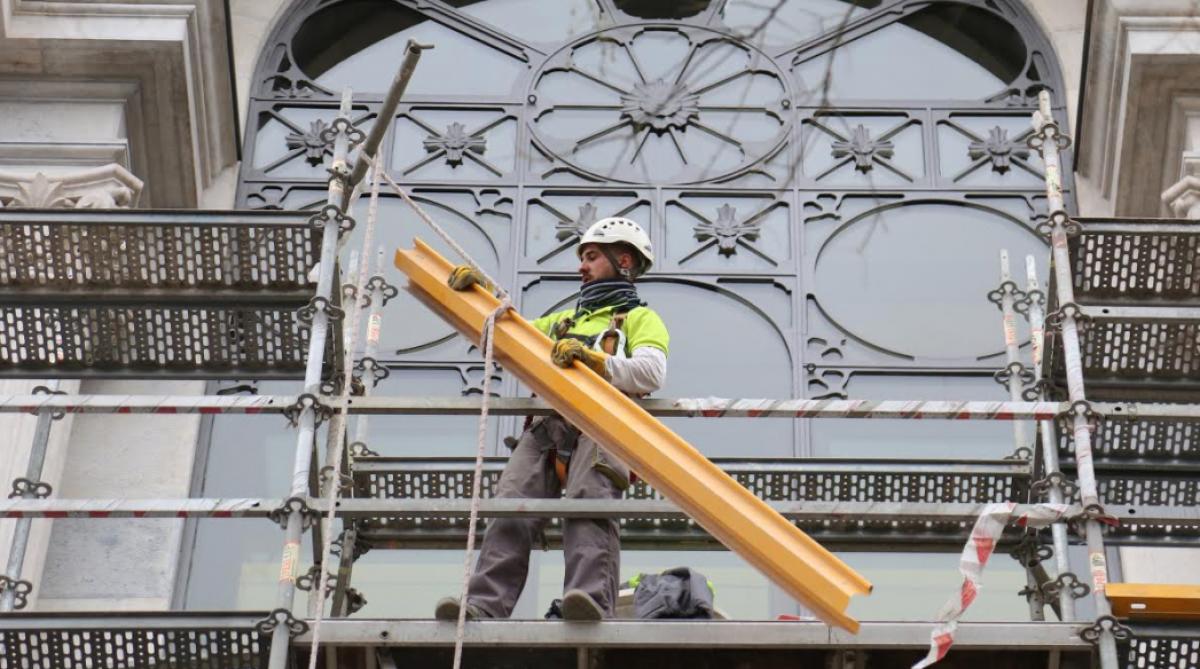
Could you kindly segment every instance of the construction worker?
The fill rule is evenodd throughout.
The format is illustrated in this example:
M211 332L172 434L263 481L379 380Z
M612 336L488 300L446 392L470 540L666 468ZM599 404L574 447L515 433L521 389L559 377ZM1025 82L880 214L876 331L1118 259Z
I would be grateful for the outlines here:
M641 396L659 389L665 380L669 335L660 317L639 299L634 280L651 268L654 258L649 237L637 223L625 218L604 218L591 225L576 246L582 285L576 306L534 320L532 324L555 341L550 357L559 367L570 368L577 359L628 395ZM565 492L567 498L616 499L629 485L630 470L557 414L528 421L499 480L497 498L553 498ZM615 615L619 576L619 526L616 519L566 519L562 528L566 568L561 613L567 620L598 620ZM497 518L490 521L466 600L467 619L509 617L525 585L532 546L542 535L547 518ZM485 279L469 267L460 265L449 275L449 286L464 291ZM443 598L434 612L440 620L458 620L459 598Z

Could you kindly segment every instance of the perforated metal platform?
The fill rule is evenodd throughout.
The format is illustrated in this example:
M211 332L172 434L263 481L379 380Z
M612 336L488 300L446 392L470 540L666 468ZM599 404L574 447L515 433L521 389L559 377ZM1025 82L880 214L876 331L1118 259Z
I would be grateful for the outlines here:
M840 502L909 505L947 505L1029 500L1030 491L1029 465L1016 461L981 461L977 462L857 460L767 460L755 461L716 459L716 463L763 500L773 503ZM917 520L866 520L845 514L818 519L796 518L797 525L834 550L960 550L972 521L958 519L936 520L937 515ZM359 457L354 462L355 497L376 499L464 500L470 497L474 461L462 458L417 459L413 458ZM419 516L370 517L359 520L360 539L367 549L458 548L465 542L467 522L461 514L445 517L424 513ZM1188 473L1163 479L1152 465L1146 474L1115 467L1099 471L1100 487L1112 495L1114 504L1133 506L1168 506L1200 497L1200 480ZM712 549L720 546L700 527L686 517L632 517L621 517L622 544L625 549ZM1200 541L1200 530L1192 525L1124 522L1107 530L1108 541L1121 544L1194 544ZM492 498L505 460L500 457L485 460L482 498ZM641 481L626 492L626 501L662 498ZM552 518L545 534L549 546L559 546L561 522ZM1017 540L1020 533L1013 529L1005 543Z
M1164 219L1119 219L1081 218L1074 220L1082 226L1082 233L1069 239L1076 298L1081 304L1187 304L1193 306L1200 304L1200 229L1192 222Z
M1026 499L1028 495L1029 466L1011 461L918 463L891 461L766 460L754 461L718 459L713 461L761 499L771 502L812 501L975 503ZM356 495L384 499L465 499L470 496L474 461L459 458L427 459L368 457L354 459ZM966 526L957 522L863 522L836 520L799 523L802 528L817 535L823 544L859 548L879 544L930 544L960 549ZM460 545L465 538L466 522L460 518L388 519L364 521L360 537L369 548L447 547ZM688 519L622 518L622 545L628 549L689 548L712 548L718 545L704 531ZM494 493L505 461L500 457L485 461L482 496L489 499ZM640 481L626 491L625 499L662 499L658 493ZM553 518L547 530L547 540L555 546L560 538L560 522Z
M188 614L172 612L155 612L151 614L10 614L0 617L0 669L160 669L169 667L202 669L260 669L266 666L270 640L256 629L256 623L266 618L267 613L205 614Z
M44 210L6 210L0 211L0 376L45 378L58 376L256 378L302 377L308 332L294 313L316 293L306 274L319 260L320 232L308 224L308 213L255 211L247 212Z
M1200 229L1192 223L1154 219L1080 219L1080 233L1069 238L1075 299L1083 317L1080 341L1083 372L1090 400L1147 400L1200 402ZM1054 342L1047 343L1046 376L1060 383L1065 377L1060 347ZM1057 309L1055 284L1051 280L1049 313Z

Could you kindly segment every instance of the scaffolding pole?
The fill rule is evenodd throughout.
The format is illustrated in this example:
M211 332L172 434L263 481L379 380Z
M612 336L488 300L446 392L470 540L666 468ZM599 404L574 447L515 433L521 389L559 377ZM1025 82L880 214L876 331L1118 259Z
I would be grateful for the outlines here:
M1026 273L1025 306L1030 325L1034 388L1038 388L1043 377L1042 367L1045 348L1045 294L1041 291L1034 258L1026 256ZM1071 572L1067 551L1068 543L1068 527L1063 523L1055 523L1050 526L1056 567L1056 585L1060 620L1065 621L1075 621L1076 576ZM1034 455L1040 456L1044 479L1047 483L1048 502L1057 504L1065 502L1057 445L1053 422L1048 419L1037 422L1040 438L1040 452Z
M358 415L478 415L482 400L477 397L382 396L378 397L353 397L344 402L336 397L308 393L301 395L211 396L113 395L49 396L33 395L0 395L0 413L36 413L46 409L73 414L259 414L290 415L303 408L319 408L324 414L343 410ZM635 403L653 415L663 417L712 418L732 417L777 418L949 420L1049 420L1067 415L1072 409L1072 402L1029 401L858 400L681 398L640 400ZM1098 417L1200 422L1200 405L1192 404L1090 402L1090 411ZM491 398L489 413L503 416L550 415L554 410L540 398Z
M332 508L327 501L312 497L292 498L83 499L0 499L0 518L82 518L98 520L128 518L278 518L281 512L294 512L309 519ZM788 519L800 522L828 521L834 524L923 521L972 524L987 507L988 503L957 502L781 501L764 503ZM688 518L673 501L661 499L541 499L487 498L480 500L480 516L520 518L553 517L576 518L623 518L684 520ZM387 499L345 498L333 505L336 516L346 519L419 518L468 518L470 499L424 498ZM1122 524L1151 527L1200 528L1200 508L1164 506L1121 506L1115 509L1110 517ZM1086 520L1086 510L1077 504L1062 507L1063 517L1069 520ZM1013 524L1038 508L1037 504L1017 504L1013 512Z
M317 393L320 389L322 368L331 315L341 313L332 303L332 289L341 224L347 220L340 207L349 171L347 164L352 96L351 89L346 89L342 95L338 118L333 122L334 147L326 206L314 221L322 221L322 240L316 295L310 305L314 307L304 383L305 393ZM308 519L297 505L287 504L284 522L285 534L276 598L276 606L269 619L273 627L268 669L285 669L292 635L306 626L292 616L300 556L301 537ZM289 499L304 499L308 490L310 465L313 452L316 421L315 406L308 405L299 407L297 419L298 429Z
M995 380L1006 386L1011 401L1020 401L1025 377L1029 374L1019 357L1019 340L1017 331L1015 303L1024 297L1012 277L1008 249L1001 249L999 254L1000 264L1000 286L989 294L988 298L1000 308L1002 315L1002 327L1006 359L1006 367L995 375ZM1036 554L1029 556L1014 551L1013 557L1021 561L1026 578L1026 588L1022 591L1026 597L1032 621L1044 621L1044 599L1041 592L1040 583L1045 572L1037 565ZM1034 452L1030 447L1024 421L1013 421L1014 449L1011 458L1021 461L1030 461ZM1029 529L1030 536L1036 536L1036 530Z
M25 606L27 593L32 590L32 584L21 579L32 526L32 518L22 518L17 521L12 540L3 586L0 590L0 612L10 612ZM48 446L52 422L57 418L53 410L38 411L34 434L25 477L14 481L13 495L25 499L36 499L51 493L49 485L41 481L41 477ZM48 396L57 393L58 381L53 381L50 388L42 388Z
M1070 138L1062 133L1053 119L1049 92L1044 89L1038 93L1039 110L1034 116L1035 133L1031 138L1034 148L1040 150L1045 169L1049 229L1058 309L1054 316L1060 330L1069 400L1074 408L1071 419L1073 432L1078 483L1082 505L1090 517L1084 525L1097 619L1092 629L1099 651L1101 669L1118 669L1118 657L1113 628L1118 624L1111 614L1111 608L1104 591L1108 580L1107 559L1104 551L1102 530L1099 519L1105 512L1097 490L1091 446L1092 429L1084 385L1079 339L1078 307L1074 298L1072 268L1068 244L1068 228L1078 228L1071 221L1065 209L1061 183L1060 152L1070 145Z
M384 251L381 246L377 253L374 276L366 283L366 298L369 303L366 338L361 359L363 387L362 397L369 397L373 392L374 385L383 378L376 375L378 370L383 368L375 361L381 332L383 307L397 289L387 283L383 275ZM352 614L353 600L350 586L357 539L357 529L352 525L343 528L336 581L331 607L331 616L343 617ZM348 448L346 458L350 471L354 468L355 457L370 452L367 446L369 419L368 415L359 415L356 420L353 436Z

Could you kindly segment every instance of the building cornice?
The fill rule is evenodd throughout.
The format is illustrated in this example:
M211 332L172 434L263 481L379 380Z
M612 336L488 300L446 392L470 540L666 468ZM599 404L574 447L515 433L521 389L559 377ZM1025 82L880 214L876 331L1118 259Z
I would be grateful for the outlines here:
M143 134L145 145L134 150L147 158L132 168L147 179L147 201L155 206L188 207L197 205L200 194L221 172L237 162L236 110L233 103L234 87L230 78L225 9L222 0L125 0L120 2L79 0L0 0L0 76L36 79L61 78L80 81L135 81L139 93L129 101L140 106L131 116L147 124L144 129L130 128L131 141Z
M1077 168L1094 182L1103 198L1111 203L1114 213L1125 215L1158 215L1164 212L1159 197L1164 187L1178 179L1182 146L1168 146L1174 137L1176 141L1184 134L1171 124L1181 116L1173 112L1179 99L1200 94L1200 17L1193 0L1098 0L1091 24L1086 91L1082 106L1082 134Z

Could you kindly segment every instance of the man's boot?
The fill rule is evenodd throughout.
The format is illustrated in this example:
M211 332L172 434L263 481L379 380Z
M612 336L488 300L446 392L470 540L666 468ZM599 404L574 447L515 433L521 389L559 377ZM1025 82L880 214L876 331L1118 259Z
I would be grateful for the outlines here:
M561 608L563 619L571 621L599 621L603 619L604 612L600 605L589 595L581 590L573 589L566 592L562 600Z
M438 601L435 610L435 618L442 621L457 622L459 614L460 605L460 601L458 597L444 597ZM476 620L490 617L488 614L478 607L467 602L465 620Z

